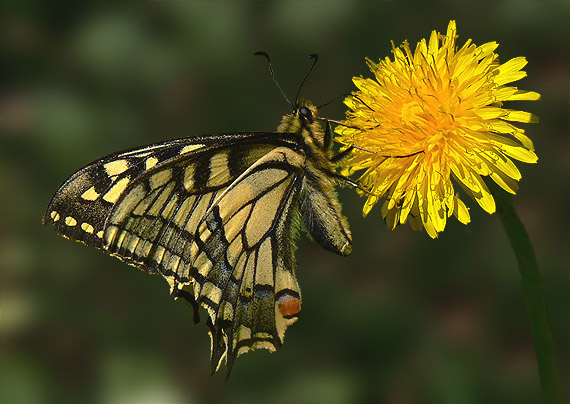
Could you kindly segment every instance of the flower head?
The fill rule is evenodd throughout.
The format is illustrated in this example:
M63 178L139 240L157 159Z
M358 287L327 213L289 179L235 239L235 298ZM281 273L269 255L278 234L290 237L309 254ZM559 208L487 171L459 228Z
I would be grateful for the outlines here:
M358 90L344 101L350 109L344 122L335 129L338 134L336 141L354 148L348 157L341 161L342 173L348 175L359 170L364 170L358 181L368 197L363 209L365 216L375 203L383 199L382 215L390 229L407 220L416 231L423 227L433 239L445 228L447 217L453 215L464 224L470 221L468 209L454 189L455 182L488 213L495 212L495 202L482 177L488 176L506 191L515 194L521 175L511 158L532 164L538 160L532 143L522 130L509 122L538 122L537 118L530 113L502 108L503 101L539 100L540 94L506 85L527 76L521 69L527 64L525 57L518 57L501 64L495 51L498 45L495 41L477 46L468 41L460 48L456 49L456 24L451 20L445 36L433 31L428 41L421 40L413 53L407 41L399 48L393 47L394 61L387 57L377 63L367 60L375 79L352 78Z

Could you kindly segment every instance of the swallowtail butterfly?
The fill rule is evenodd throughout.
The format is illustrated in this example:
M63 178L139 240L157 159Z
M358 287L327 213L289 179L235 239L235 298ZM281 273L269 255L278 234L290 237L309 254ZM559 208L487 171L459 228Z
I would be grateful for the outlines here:
M293 113L284 116L276 132L240 132L178 139L111 154L83 167L66 180L54 194L43 219L44 223L52 224L61 235L99 249L149 273L162 275L169 283L172 297L185 299L194 308L194 318L197 323L199 306L205 308L208 315L207 325L211 339L212 372L216 371L225 357L229 376L235 358L244 352L260 348L276 351L282 345L286 328L297 320L301 309L301 293L295 274L294 241L299 227L304 226L313 239L326 249L344 256L351 252L351 234L334 190L336 183L355 184L335 172L335 164L340 155L332 156L330 125L323 133L317 108L307 99L298 99L293 105ZM268 56L270 72L274 78Z

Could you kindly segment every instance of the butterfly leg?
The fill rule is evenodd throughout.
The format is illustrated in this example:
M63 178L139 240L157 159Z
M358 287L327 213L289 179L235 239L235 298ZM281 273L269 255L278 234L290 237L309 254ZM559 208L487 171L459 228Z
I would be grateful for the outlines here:
M330 151L332 147L332 133L330 121L328 120L329 119L325 120L325 131L324 138L323 142L325 150Z
M330 151L332 148L332 136L331 121L326 118L325 128L324 141L323 139L324 149ZM356 148L353 144L347 148L336 155L332 156L330 160L332 163L336 163L348 156L350 152Z
M347 157L347 156L356 148L352 145L347 148L331 158L331 162L334 163L336 163Z

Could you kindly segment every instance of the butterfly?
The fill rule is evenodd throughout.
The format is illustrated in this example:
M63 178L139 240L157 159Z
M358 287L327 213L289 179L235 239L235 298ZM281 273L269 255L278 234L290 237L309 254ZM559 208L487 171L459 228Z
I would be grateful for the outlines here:
M62 236L94 247L148 273L162 275L169 283L171 296L185 300L194 309L194 321L199 322L198 309L204 307L208 315L207 326L211 341L211 365L213 374L225 358L228 377L237 356L253 349L278 350L282 345L286 328L298 319L301 308L301 293L295 273L295 242L301 227L324 248L343 256L351 253L351 234L334 189L337 184L355 184L335 171L335 167L343 152L333 156L330 123L323 132L317 108L311 101L297 97L291 113L284 116L276 132L239 132L177 139L111 154L81 168L66 180L54 194L42 220L52 225ZM267 54L259 53L267 58L271 75L283 94L275 78Z

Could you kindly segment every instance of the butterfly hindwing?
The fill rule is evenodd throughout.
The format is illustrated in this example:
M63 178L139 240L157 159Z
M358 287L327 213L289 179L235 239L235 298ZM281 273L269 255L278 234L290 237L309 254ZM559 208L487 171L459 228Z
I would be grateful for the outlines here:
M53 197L44 216L44 223L51 223L55 225L57 231L66 237L99 248L103 248L103 233L107 217L118 199L131 181L137 178L160 162L167 161L183 152L185 147L196 148L205 146L199 143L186 144L182 139L116 153L102 158L80 169L62 184Z
M300 290L294 272L294 265L291 222L295 213L292 208L299 195L304 157L289 148L281 147L273 150L255 163L237 179L216 200L200 224L196 236L197 248L200 252L190 267L190 276L196 280L194 289L195 299L207 308L211 321L210 332L212 340L212 370L216 370L225 356L229 375L235 357L251 349L264 348L274 352L281 346L287 326L297 320L301 302Z

